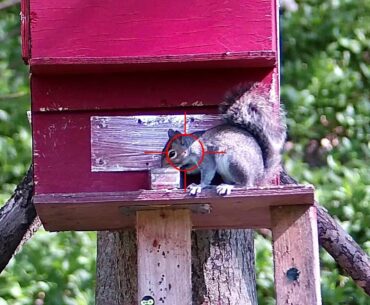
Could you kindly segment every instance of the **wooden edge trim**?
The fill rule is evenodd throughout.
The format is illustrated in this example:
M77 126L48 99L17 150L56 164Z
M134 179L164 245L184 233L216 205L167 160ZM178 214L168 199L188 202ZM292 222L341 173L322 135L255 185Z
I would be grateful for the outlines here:
M22 57L25 64L28 64L31 57L30 26L30 1L28 0L21 0L21 11L20 15L21 21L21 31Z
M304 197L306 200L299 201L298 204L314 205L314 188L310 185L286 185L282 186L277 186L262 188L236 189L228 196L222 197L217 195L215 189L205 190L196 197L192 196L180 189L168 190L144 190L129 192L110 192L88 193L54 194L36 194L34 197L35 204L85 204L110 202L111 203L115 202L130 205L137 205L159 203L173 204L196 203L209 203L215 201L225 201L225 202L238 200L242 201L246 201L264 197L268 200L275 198L282 197L286 198L300 196ZM296 199L291 202L287 199L287 203L281 201L281 205L285 205L297 204Z
M234 60L243 60L264 59L268 61L276 60L276 51L267 51L263 50L261 51L231 52L228 52L220 54L214 54L210 53L202 54L169 55L155 56L128 56L106 57L85 57L81 58L77 57L40 57L32 58L30 61L31 66L40 65L75 65L114 64L134 64L157 63L177 63L201 61Z

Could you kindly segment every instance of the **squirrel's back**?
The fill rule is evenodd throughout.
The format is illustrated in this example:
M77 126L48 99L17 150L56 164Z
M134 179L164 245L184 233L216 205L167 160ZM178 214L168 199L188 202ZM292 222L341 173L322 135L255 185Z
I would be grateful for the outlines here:
M285 115L282 107L272 101L267 87L259 83L247 83L236 87L226 94L224 101L220 106L220 112L227 124L233 125L245 130L251 134L261 148L265 171L265 178L271 180L278 171L281 163L281 153L286 137Z

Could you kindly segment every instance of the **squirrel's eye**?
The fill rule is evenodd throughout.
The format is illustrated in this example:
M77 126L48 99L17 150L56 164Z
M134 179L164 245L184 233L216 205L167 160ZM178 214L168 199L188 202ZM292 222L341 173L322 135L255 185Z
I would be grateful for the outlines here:
M176 151L172 150L170 151L169 152L169 156L171 159L176 157L177 155Z

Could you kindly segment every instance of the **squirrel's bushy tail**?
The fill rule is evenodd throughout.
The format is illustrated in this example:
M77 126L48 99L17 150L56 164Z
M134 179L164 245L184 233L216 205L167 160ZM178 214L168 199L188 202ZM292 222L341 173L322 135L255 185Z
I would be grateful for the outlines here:
M223 116L224 120L229 124L235 125L248 131L255 139L261 148L266 175L265 180L272 180L274 176L279 172L281 161L281 153L286 137L286 133L285 114L281 106L271 100L270 93L267 87L259 83L246 83L236 87L226 94L224 101L220 106L220 112Z

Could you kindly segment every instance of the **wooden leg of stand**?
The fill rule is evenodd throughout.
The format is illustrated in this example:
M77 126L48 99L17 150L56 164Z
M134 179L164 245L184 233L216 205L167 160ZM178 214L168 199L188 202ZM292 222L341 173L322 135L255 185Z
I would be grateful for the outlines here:
M277 305L321 305L319 262L318 237L317 228L316 207L312 206L282 206L271 208L273 243L275 282Z
M189 210L184 210L159 209L148 211L138 211L136 228L137 232L138 256L138 291L139 305L142 300L153 298L155 305L191 304L192 293L191 284L191 222ZM141 304L151 304L150 300L148 303L144 302Z

